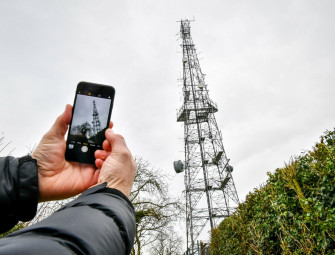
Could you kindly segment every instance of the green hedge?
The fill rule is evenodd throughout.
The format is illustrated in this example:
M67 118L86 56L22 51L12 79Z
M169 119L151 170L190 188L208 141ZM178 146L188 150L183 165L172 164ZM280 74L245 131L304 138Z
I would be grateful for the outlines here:
M239 205L234 215L222 221L218 228L212 230L210 249L211 255L232 254L335 254L335 131L325 131L325 134L312 150L294 159L282 169L278 169L273 173L268 173L268 180L263 186L248 194L245 201Z

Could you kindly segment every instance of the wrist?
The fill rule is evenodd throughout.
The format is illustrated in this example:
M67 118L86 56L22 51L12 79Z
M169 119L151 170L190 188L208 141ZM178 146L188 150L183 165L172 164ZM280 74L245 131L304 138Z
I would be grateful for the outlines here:
M107 182L106 187L112 189L118 190L119 191L123 194L128 198L130 197L130 189L122 185L118 185L112 182Z

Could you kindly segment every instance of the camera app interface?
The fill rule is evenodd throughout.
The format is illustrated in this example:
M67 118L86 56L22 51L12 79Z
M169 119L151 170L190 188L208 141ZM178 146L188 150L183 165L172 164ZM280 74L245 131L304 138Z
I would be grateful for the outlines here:
M76 102L74 108L71 127L68 139L69 143L68 145L68 149L73 149L78 146L81 146L82 153L90 149L100 149L105 137L104 133L108 125L107 121L108 121L109 110L111 102L111 98L106 98L98 97L87 95L77 94Z

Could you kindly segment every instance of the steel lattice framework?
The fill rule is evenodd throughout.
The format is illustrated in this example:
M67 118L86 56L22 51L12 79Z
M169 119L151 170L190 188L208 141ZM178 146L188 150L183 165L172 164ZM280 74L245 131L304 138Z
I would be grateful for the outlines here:
M218 112L218 107L209 97L207 86L204 81L205 76L202 72L198 59L195 47L190 34L190 20L181 20L181 24L180 33L182 41L183 63L183 105L177 114L177 122L184 122L184 131L185 161L184 163L185 175L186 217L187 245L187 254L195 254L196 250L196 241L204 227L209 223L211 229L218 226L218 223L233 212L239 202L239 200L231 173L233 169L229 164L224 148L222 140L222 135L218 128L214 113Z

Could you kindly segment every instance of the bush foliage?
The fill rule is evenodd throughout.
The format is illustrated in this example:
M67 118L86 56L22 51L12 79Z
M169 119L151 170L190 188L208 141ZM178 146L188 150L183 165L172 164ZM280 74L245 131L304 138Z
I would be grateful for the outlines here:
M333 131L326 131L320 142L315 145L312 150L291 160L284 168L278 169L273 173L268 173L268 180L263 186L248 194L245 201L239 205L235 213L231 217L224 219L218 228L212 230L210 249L212 255L223 254L335 254L335 130Z

